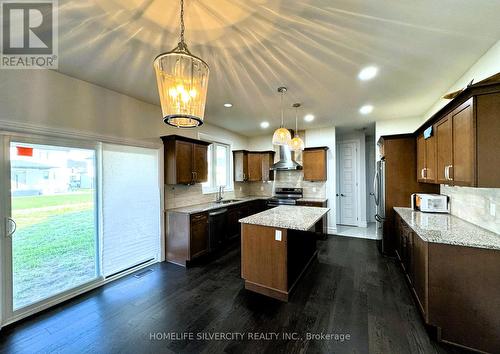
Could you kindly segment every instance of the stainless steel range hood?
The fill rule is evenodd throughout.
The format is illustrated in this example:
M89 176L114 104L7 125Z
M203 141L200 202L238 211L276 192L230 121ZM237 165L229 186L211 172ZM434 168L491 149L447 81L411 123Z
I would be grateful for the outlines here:
M279 156L280 158L278 162L272 165L271 170L301 170L302 166L292 159L292 152L289 147L288 145L280 145L279 148Z

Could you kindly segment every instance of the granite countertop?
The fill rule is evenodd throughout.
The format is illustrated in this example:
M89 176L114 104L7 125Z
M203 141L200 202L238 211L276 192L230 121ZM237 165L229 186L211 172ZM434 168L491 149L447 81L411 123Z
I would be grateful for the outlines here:
M268 197L260 196L247 196L249 197L232 198L228 198L228 200L236 200L230 203L224 203L226 204L213 202L199 204L183 207L171 209L166 210L166 212L173 212L189 214L193 214L227 207L243 203L255 200L263 199L264 200L269 199Z
M500 235L482 228L450 214L428 213L424 213L408 208L395 207L394 209L401 217L413 230L417 235L425 241L429 242L480 248L493 249L500 250Z
M278 206L278 207L271 209L240 219L239 222L249 224L272 227L306 231L315 225L330 209L326 208L299 206Z
M298 201L309 202L318 202L323 203L327 201L327 198L322 198L306 197L308 198L304 198L298 199Z

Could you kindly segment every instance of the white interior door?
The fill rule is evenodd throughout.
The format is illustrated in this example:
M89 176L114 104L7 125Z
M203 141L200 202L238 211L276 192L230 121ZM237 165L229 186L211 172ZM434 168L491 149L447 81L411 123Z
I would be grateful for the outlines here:
M339 202L340 224L356 226L358 225L358 213L357 202L358 198L357 173L357 144L354 142L344 142L339 144Z

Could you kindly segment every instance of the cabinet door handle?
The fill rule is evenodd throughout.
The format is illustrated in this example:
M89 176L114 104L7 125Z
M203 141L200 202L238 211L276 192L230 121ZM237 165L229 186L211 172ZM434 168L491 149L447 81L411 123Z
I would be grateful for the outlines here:
M444 171L445 180L449 180L449 174L448 167L450 166L445 166Z
M449 177L449 180L452 181L454 180L454 177L452 177L454 171L453 170L454 165L453 167L453 165L449 165L448 173ZM451 175L450 173L451 170Z
M424 179L425 179L424 172L425 169L423 167L421 170L421 178Z

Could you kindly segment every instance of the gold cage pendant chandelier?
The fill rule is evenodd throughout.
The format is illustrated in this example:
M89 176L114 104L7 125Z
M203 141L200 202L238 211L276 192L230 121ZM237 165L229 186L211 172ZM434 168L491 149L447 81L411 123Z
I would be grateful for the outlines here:
M209 67L206 62L190 53L184 40L184 0L180 0L180 41L177 46L172 51L160 54L154 59L154 64L164 122L169 125L181 128L194 128L202 125L203 123L209 76Z

